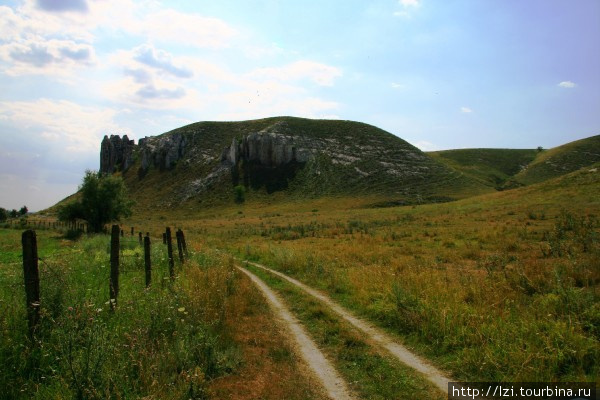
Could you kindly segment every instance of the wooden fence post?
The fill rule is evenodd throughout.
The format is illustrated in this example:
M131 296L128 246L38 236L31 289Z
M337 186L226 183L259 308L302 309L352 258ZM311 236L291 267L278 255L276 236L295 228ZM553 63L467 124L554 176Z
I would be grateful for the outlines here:
M188 254L186 242L184 234L184 233L181 229L179 230L180 234L182 243L183 250L185 257L188 257Z
M140 230L139 235L139 244L142 245L143 243L142 233Z
M145 277L146 287L149 287L151 283L151 256L150 237L147 235L144 239L144 247L145 273ZM140 232L140 236L141 238L141 234Z
M111 266L109 287L110 291L110 300L111 310L114 310L117 304L117 300L119 291L119 254L120 250L119 245L119 233L122 233L122 231L118 225L113 225L111 235L111 245L110 262Z
M171 280L174 280L175 276L174 267L173 250L172 245L172 240L170 227L166 227L166 238L168 255L169 269L169 273Z
M132 225L131 230L131 236L134 236L134 228Z
M40 297L38 259L36 233L32 230L26 230L22 235L23 262L27 312L29 332L30 338L33 338L36 329L39 322Z
M176 233L177 244L178 250L179 259L181 264L185 263L184 262L183 249L181 235L181 230L178 230Z
M166 234L167 233L163 233L162 235L163 239L163 244L166 244L167 243Z

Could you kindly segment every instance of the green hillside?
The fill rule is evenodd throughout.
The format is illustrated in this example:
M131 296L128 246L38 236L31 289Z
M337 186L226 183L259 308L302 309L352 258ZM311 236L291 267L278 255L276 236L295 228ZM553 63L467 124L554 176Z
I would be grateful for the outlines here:
M497 188L502 188L506 181L524 169L530 163L534 160L538 153L536 149L459 149L455 150L449 150L426 153L434 159L451 167L487 186Z
M527 185L540 182L572 172L600 161L600 135L596 135L588 138L575 141L540 153L528 167L514 176L514 180L518 183Z
M316 120L288 117L276 117L257 120L234 122L200 122L185 126L147 140L134 150L133 166L122 173L134 199L141 208L159 208L183 204L190 207L226 204L233 201L233 186L240 184L245 185L247 201L270 202L285 198L318 198L324 196L367 196L399 204L446 201L488 192L488 187L433 159L405 141L385 131L364 123L336 120ZM312 155L307 162L287 164L276 168L246 161L234 166L228 165L224 159L232 140L243 141L244 137L256 133L264 133L296 143L299 151L304 147ZM151 165L142 170L142 160L144 152L155 158L170 152L169 141L183 143L180 157L171 167L163 168Z

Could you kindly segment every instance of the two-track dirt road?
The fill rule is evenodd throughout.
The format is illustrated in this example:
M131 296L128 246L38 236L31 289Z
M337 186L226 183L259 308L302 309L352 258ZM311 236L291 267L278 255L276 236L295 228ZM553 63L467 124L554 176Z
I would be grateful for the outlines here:
M282 325L289 331L296 344L296 349L309 368L313 371L314 375L320 380L325 390L330 398L336 400L346 400L355 399L345 381L333 366L319 349L313 340L311 339L302 325L285 306L277 294L266 285L263 281L246 269L238 267L238 269L247 275L265 296L275 315L282 321Z
M264 270L286 280L320 301L356 328L366 334L371 340L389 353L403 363L421 373L427 379L443 392L447 394L448 390L448 382L451 381L446 375L428 362L415 354L399 343L395 339L372 324L364 320L357 317L326 295L278 271L272 269L260 264L246 261L250 265ZM264 292L263 288L271 292L275 297L275 294L258 278L245 269L239 268L244 272L250 276L257 285ZM290 315L295 324L303 331L300 324L294 317ZM337 379L342 380L336 372ZM345 398L343 397L332 397L335 398ZM312 342L308 337L307 339Z

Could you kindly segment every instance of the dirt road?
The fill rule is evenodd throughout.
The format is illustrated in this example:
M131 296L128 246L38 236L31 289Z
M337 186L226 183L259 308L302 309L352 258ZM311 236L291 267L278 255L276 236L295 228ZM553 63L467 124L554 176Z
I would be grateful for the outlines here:
M278 276L295 285L312 296L318 299L351 324L369 336L372 341L378 344L402 362L423 374L428 380L445 393L448 393L448 382L452 380L439 370L426 361L395 341L392 337L373 325L355 316L326 295L282 273L257 263L249 262L247 263L267 271Z
M261 291L264 295L277 317L279 318L295 340L298 352L315 375L321 382L329 397L336 400L349 400L354 398L346 383L333 366L325 357L311 338L310 338L301 324L291 313L275 293L260 279L249 271L243 268L237 267L241 271L246 274Z

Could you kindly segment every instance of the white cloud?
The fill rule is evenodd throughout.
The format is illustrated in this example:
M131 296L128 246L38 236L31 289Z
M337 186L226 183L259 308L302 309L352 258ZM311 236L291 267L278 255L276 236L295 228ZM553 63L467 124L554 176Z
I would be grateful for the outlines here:
M34 141L36 139L59 145L62 149L68 149L73 152L92 152L97 150L103 135L112 132L119 132L130 133L120 127L114 121L117 111L109 108L85 107L72 102L61 100L40 99L35 101L6 101L0 102L0 118L17 127L24 127Z
M398 83L394 82L392 82L391 85L392 88L397 89L401 89L405 88L405 85L403 84Z
M463 107L460 108L460 111L463 113L471 113L474 111L471 108L463 106Z
M419 7L420 5L420 0L399 0L399 2L402 6L406 8L413 7Z
M558 86L564 88L573 88L577 86L574 82L568 81L563 81L559 83Z
M393 13L393 16L398 17L409 19L412 15L410 11L411 10L415 10L420 7L421 3L421 0L399 0L399 5L401 5L402 9Z
M338 68L331 66L307 60L300 60L281 67L276 67L260 68L253 71L248 75L252 78L263 79L274 79L282 81L294 81L307 79L321 86L332 86L336 78L342 76L342 72Z
M173 56L169 53L163 50L156 50L153 46L145 44L133 49L133 59L138 62L175 76L179 78L191 78L193 75L193 71L183 65L174 60Z
M195 14L186 14L170 9L164 9L146 16L140 23L141 32L152 41L157 42L167 42L184 44L196 47L217 49L229 46L232 38L237 35L237 31L224 21L216 18L210 18Z
M0 59L4 60L9 67L2 71L12 76L26 74L44 74L51 73L60 76L68 75L73 68L92 65L96 61L95 51L91 45L80 43L76 43L70 40L56 40L58 39L45 40L41 38L37 38L20 41L15 41L11 43L0 45Z

